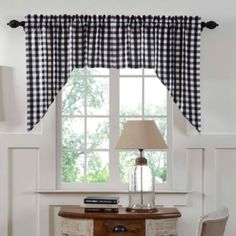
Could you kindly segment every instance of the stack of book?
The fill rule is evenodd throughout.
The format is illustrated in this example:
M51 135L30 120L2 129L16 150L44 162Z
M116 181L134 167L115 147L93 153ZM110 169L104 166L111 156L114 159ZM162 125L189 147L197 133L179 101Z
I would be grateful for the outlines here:
M115 197L97 196L89 196L85 198L84 199L84 206L85 212L106 212L117 213L118 211L119 197Z

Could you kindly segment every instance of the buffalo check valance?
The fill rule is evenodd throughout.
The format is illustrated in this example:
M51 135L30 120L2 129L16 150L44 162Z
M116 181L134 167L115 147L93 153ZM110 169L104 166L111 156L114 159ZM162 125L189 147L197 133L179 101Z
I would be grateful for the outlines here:
M86 67L119 68L151 68L155 70L157 76L167 88L170 94L182 113L199 132L201 127L200 98L200 51L201 21L200 17L184 16L112 16L100 15L96 16L80 15L29 15L25 17L26 50L27 66L27 120L28 130L32 130L33 128L45 114L59 92L66 83L73 69Z

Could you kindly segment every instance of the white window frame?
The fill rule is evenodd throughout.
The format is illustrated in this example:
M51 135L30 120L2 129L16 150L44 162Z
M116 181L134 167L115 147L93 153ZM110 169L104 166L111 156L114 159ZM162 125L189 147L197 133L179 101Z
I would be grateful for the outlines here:
M116 98L119 98L119 77L142 77L143 84L144 82L144 77L155 77L151 75L144 75L144 68L142 71L142 75L120 75L119 70L117 69L110 69L108 77L109 77L109 122L110 130L113 129L112 136L110 131L109 134L110 143L109 148L109 183L63 183L61 180L61 113L61 101L62 97L60 92L56 104L56 123L57 121L56 130L56 138L57 174L57 189L62 190L74 190L84 192L116 192L114 193L123 192L128 192L128 184L117 181L117 177L120 181L119 165L119 150L110 147L115 147L117 141L119 136L119 109L120 105ZM167 91L167 115L163 117L167 117L167 142L168 146L167 155L167 179L166 183L158 184L155 185L155 191L160 190L170 190L172 183L172 130L173 124L172 113L173 115L172 106L172 100ZM95 73L95 77L104 77L104 75L96 75ZM163 116L152 116L155 118ZM144 90L144 83L141 88ZM143 117L144 111L142 111L142 119ZM153 117L148 115L149 118ZM136 116L130 116L134 118ZM144 152L145 155L145 149Z

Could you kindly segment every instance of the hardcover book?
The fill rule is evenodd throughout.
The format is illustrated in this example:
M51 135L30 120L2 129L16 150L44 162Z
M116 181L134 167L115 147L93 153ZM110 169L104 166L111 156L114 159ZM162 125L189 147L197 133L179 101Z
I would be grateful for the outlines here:
M94 204L88 203L86 203L82 206L85 208L117 208L120 206L117 204L100 204L92 203Z
M94 204L118 204L119 202L119 197L113 197L97 196L89 196L85 198L84 199L84 203L87 204L85 203Z
M87 212L105 212L110 213L108 212L113 213L117 213L118 212L118 208L84 208L84 211Z

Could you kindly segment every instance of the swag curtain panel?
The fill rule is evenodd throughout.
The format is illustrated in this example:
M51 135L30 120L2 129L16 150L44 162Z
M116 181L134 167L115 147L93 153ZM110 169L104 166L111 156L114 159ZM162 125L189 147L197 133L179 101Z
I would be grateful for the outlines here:
M59 92L66 83L73 69L86 67L119 68L153 68L157 76L166 87L182 113L199 132L201 128L200 107L200 49L201 21L200 17L172 16L114 16L60 15L56 16L36 15L27 15L25 21L27 71L27 124L28 130L32 130L33 128L45 114Z

